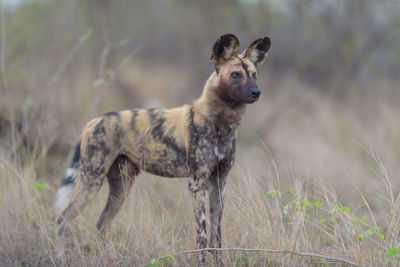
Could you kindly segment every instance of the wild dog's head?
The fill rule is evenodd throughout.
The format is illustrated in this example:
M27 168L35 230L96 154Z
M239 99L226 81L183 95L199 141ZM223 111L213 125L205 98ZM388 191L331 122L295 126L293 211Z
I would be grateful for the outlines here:
M222 100L233 105L240 104L248 104L257 101L261 93L259 88L256 83L257 77L256 67L262 64L267 55L269 49L271 45L270 39L267 37L263 37L254 41L242 54L239 54L239 41L237 37L232 34L225 34L217 40L213 47L211 59L216 71L217 77L216 86L215 88L217 96Z

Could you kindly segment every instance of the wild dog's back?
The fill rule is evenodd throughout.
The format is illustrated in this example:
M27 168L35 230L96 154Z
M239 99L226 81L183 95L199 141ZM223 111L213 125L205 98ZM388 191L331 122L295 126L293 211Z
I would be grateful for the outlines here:
M186 105L181 107L170 109L137 109L108 113L101 117L95 119L88 123L83 132L82 137L82 149L86 154L83 158L88 160L88 164L92 164L93 160L103 166L111 166L112 162L102 162L106 157L113 161L117 155L124 155L143 170L157 175L169 177L187 177L189 174L186 159L186 149L185 145L187 137L187 131L190 106ZM107 156L111 153L111 157Z

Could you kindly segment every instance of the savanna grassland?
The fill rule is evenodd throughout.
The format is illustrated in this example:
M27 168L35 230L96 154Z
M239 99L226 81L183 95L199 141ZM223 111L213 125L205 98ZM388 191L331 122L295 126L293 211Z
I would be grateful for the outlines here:
M261 100L249 106L238 133L237 157L227 185L223 223L223 247L253 249L224 251L222 255L227 266L346 266L350 264L373 266L400 266L400 115L398 77L394 75L398 57L394 52L399 40L392 35L380 35L383 20L374 20L373 12L390 10L391 6L383 5L376 11L372 3L343 4L347 8L339 12L333 7L318 6L315 1L301 1L302 17L288 19L291 3L280 13L273 1L261 6L258 1L239 1L234 4L222 3L209 13L204 5L192 6L174 0L168 5L158 3L130 5L128 1L107 5L102 1L72 1L63 4L57 1L23 1L21 5L2 4L0 133L0 266L140 266L148 264L170 266L190 266L197 263L193 254L174 255L195 248L195 226L187 180L162 178L143 173L137 179L126 203L114 221L110 233L105 240L99 238L94 225L105 204L108 187L105 183L96 198L71 224L67 234L66 258L63 263L58 257L55 218L52 208L58 186L72 156L71 149L79 137L81 129L89 119L109 111L141 107L171 107L191 102L201 94L202 85L213 70L209 58L212 44L220 33L238 30L244 48L250 40L264 34L270 35L272 42L271 54L258 72ZM362 23L345 12L352 9L362 10L365 22L377 26L364 31ZM209 16L204 28L208 29L222 17L222 24L213 30L205 30L199 24L204 13ZM343 19L333 25L328 15L340 13ZM336 44L332 46L324 32L335 33ZM388 22L394 30L400 23L396 18ZM300 27L300 33L289 32L295 25ZM382 43L371 42L378 37L384 37ZM191 27L183 24L191 21L199 22ZM262 18L266 13L268 17L265 29ZM289 252L306 253L300 256ZM157 8L165 8L162 15ZM248 12L255 12L250 20ZM209 253L208 264L213 264Z

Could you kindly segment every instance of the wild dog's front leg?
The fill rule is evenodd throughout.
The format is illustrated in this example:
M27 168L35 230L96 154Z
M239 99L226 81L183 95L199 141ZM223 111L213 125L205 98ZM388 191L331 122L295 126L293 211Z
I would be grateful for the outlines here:
M205 203L206 185L206 181L208 177L205 176L197 177L192 176L189 182L189 191L191 192L193 199L193 207L195 216L196 226L196 234L197 232L196 241L196 248L199 249L206 248L207 244L206 226ZM205 266L206 260L206 250L201 252L197 254L199 266Z
M214 128L209 127L195 114L196 112L192 106L190 111L187 146L187 161L190 174L189 189L193 198L193 206L195 215L197 236L196 239L196 248L201 249L206 248L207 244L205 205L205 198L207 187L207 182L214 168L218 162L217 156L214 152L218 143L217 136ZM206 251L202 251L197 254L199 266L205 266L206 262Z
M212 185L209 190L209 195L210 217L211 230L210 241L210 248L215 248L213 247L220 248L221 246L221 223L223 212L223 203L224 199L225 181L219 185Z
M223 206L225 186L227 180L227 176L233 164L234 159L233 157L222 160L217 166L211 175L208 184L209 196L210 218L211 229L210 242L209 248L221 248L221 224L223 213ZM221 251L212 251L215 261L219 266L225 265L221 256Z

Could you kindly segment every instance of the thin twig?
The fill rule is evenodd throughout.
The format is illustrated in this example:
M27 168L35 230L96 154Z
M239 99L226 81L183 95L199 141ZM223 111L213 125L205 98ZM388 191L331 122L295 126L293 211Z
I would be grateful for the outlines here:
M127 46L131 41L131 39L127 37L123 39L116 43L112 44L111 42L107 42L101 53L99 69L98 73L98 77L94 84L96 88L96 92L95 97L93 104L92 109L90 113L90 117L93 117L96 113L96 109L101 97L101 95L105 89L102 89L102 87L108 84L108 85L116 78L112 76L111 76L110 80L106 82L105 73L105 69L107 66L108 56L111 51L114 50Z
M176 253L170 255L176 256L193 253L204 251L238 251L255 252L268 253L287 254L291 254L293 255L309 257L326 259L332 261L344 263L352 266L363 267L371 267L368 265L362 265L352 261L343 258L339 258L331 256L314 253L300 252L291 251L287 250L283 250L261 249L238 248L202 248L204 249L187 250ZM168 258L168 256L164 256L144 265L142 266L149 266L154 261L163 260Z
M84 34L80 36L76 43L74 44L72 48L63 60L47 85L44 90L44 93L48 93L46 92L51 88L59 81L60 77L65 71L67 67L74 57L75 55L87 40L89 40L93 33L93 29L88 29Z
M88 29L84 34L79 37L61 63L52 77L46 85L42 93L42 97L41 97L36 105L35 104L36 108L30 113L28 118L26 121L26 125L22 125L22 135L25 135L30 127L29 123L33 122L35 118L39 117L40 113L43 111L42 106L45 101L48 95L48 91L56 85L59 81L62 74L64 73L74 57L80 49L91 37L93 33L93 29Z
M100 64L98 74L98 80L97 78L96 82L101 82L101 84L103 84L105 80L104 78L104 74L105 68L107 64L108 55L112 46L113 45L109 42L108 41L102 51L100 59ZM93 117L93 116L96 112L96 108L100 99L100 95L101 91L100 92L99 87L97 87L96 93L91 112L90 111L90 116Z
M15 117L13 108L11 104L10 98L10 91L8 83L6 67L6 28L5 11L4 0L2 0L1 3L1 52L0 50L1 58L1 70L4 89L4 93L3 94L7 108L9 113L10 129L10 138L12 146L12 154L18 163L17 152L17 141ZM22 184L20 180L18 180L19 186L19 190L20 198L23 199Z
M3 84L5 92L8 93L8 83L6 75L5 60L6 62L6 33L5 26L6 28L5 21L5 14L4 1L1 1L1 68Z
M109 89L109 88L116 78L119 73L132 59L138 52L142 47L140 46L136 47L132 52L125 57L115 71L111 72L107 81L104 76L104 67L106 63L108 53L109 53L110 49L115 49L121 47L118 43L114 45L107 44L102 53L102 62L100 63L99 76L98 80L95 81L96 91L96 95L93 104L92 109L89 115L92 118L96 113L97 106L104 92ZM123 39L126 43L125 39Z

